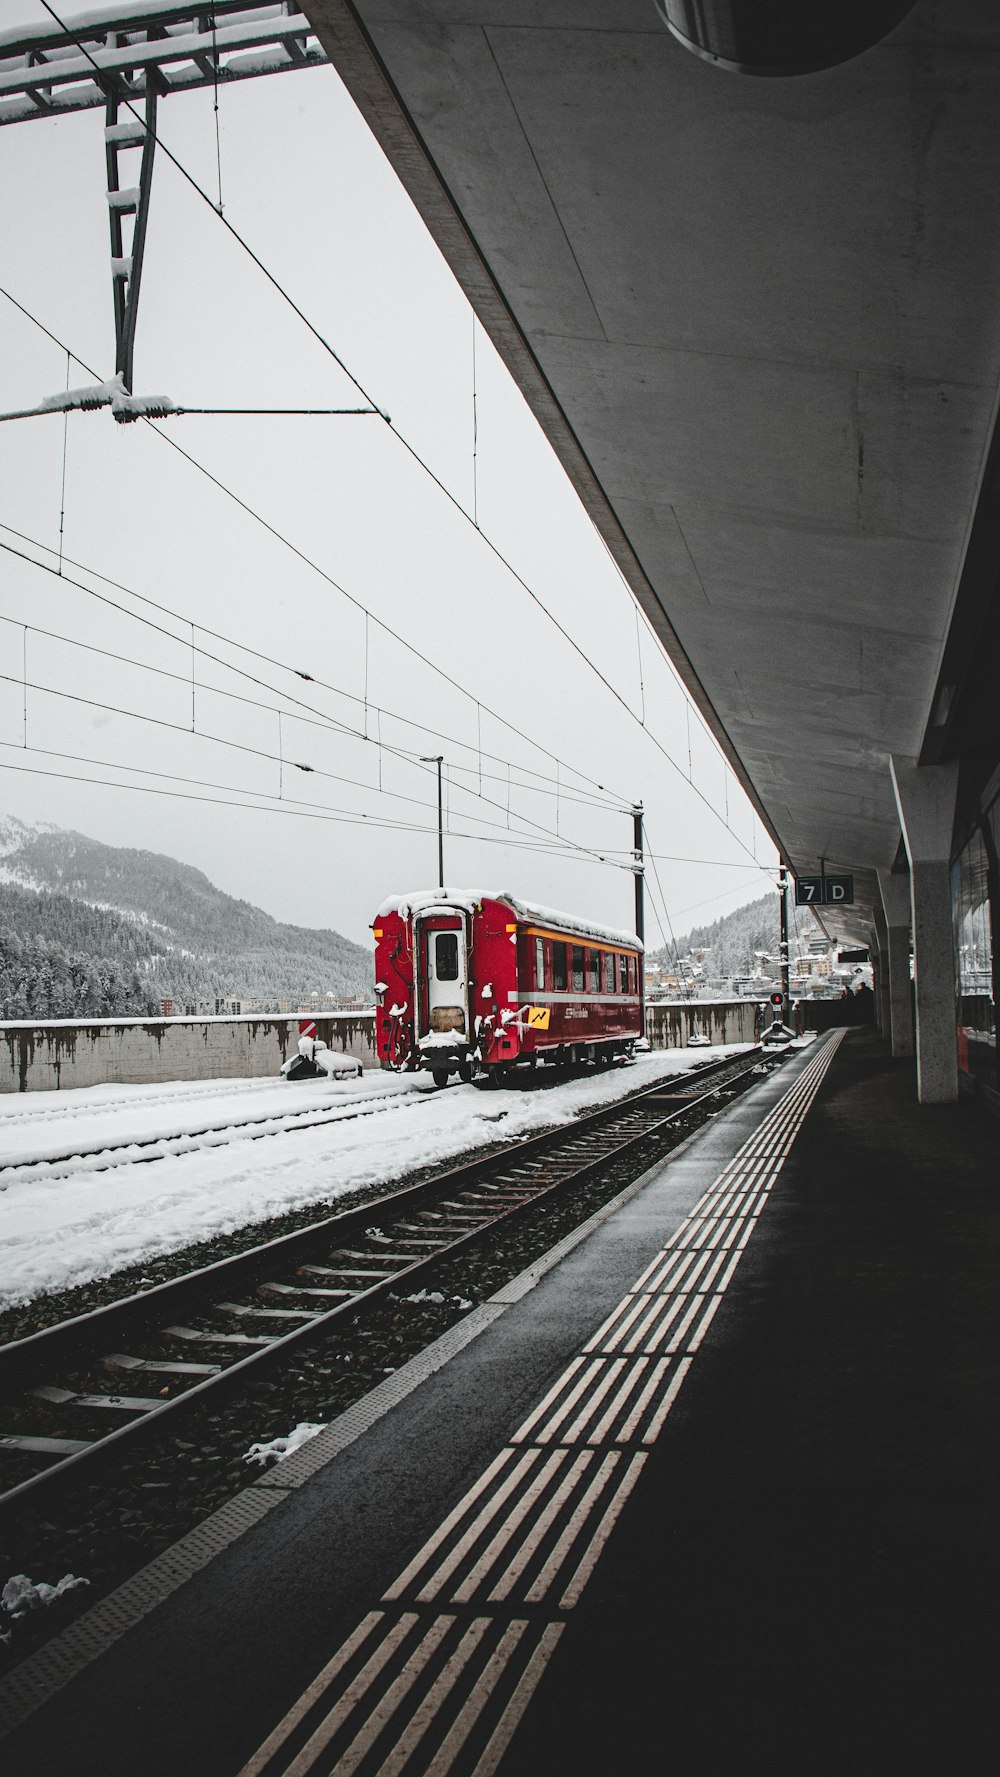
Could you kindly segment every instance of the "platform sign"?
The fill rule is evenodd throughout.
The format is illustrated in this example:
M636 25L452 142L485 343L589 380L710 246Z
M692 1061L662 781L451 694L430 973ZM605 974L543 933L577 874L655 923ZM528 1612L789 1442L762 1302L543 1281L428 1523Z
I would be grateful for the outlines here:
M795 884L795 905L815 906L840 905L852 905L854 901L853 875L827 875L818 876L797 876Z

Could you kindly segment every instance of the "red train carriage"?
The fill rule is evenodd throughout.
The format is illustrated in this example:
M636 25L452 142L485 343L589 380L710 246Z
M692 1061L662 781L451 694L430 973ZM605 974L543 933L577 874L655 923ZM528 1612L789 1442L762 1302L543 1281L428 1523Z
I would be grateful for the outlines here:
M642 945L634 935L609 930L502 895L436 889L385 902L374 922L377 1051L383 1067L395 1070L428 1069L440 1086L455 1072L465 1081L482 1075L497 1083L511 1066L540 1060L609 1062L628 1055L642 1034Z

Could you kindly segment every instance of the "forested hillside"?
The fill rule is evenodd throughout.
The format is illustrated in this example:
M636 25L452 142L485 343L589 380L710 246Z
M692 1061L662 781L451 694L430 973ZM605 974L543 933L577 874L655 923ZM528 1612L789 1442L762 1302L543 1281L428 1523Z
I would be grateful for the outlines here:
M706 969L714 976L729 976L742 974L752 971L755 952L765 952L776 957L779 943L779 903L777 894L770 893L707 925L695 927L687 935L678 937L678 950L683 957L693 951L711 950L711 956L706 963Z
M332 930L286 926L249 903L223 894L201 872L164 855L104 845L73 832L34 828L0 816L0 996L0 1018L147 1014L168 997L179 1006L221 998L273 1002L319 993L346 996L370 991L373 965L369 953Z
M111 913L82 906L65 897L24 890L0 884L0 1017L16 1019L130 1015L145 1015L159 1010L161 995L155 978L156 952L141 930Z

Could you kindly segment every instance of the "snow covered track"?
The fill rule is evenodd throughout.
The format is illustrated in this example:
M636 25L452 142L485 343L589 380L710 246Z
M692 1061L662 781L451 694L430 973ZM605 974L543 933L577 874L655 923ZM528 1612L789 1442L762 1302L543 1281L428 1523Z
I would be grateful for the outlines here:
M259 1223L276 1235L306 1217L316 1221L361 1190L380 1192L487 1147L533 1134L621 1098L641 1084L699 1066L705 1050L645 1053L629 1071L591 1069L571 1080L543 1068L536 1088L484 1093L465 1085L437 1092L415 1077L373 1072L332 1085L324 1080L291 1085L276 1079L165 1083L157 1087L112 1085L0 1099L0 1169L18 1159L38 1169L0 1176L0 1312L131 1270L131 1290L224 1254L235 1237L245 1246ZM293 1116L287 1139L224 1139L198 1131L222 1130ZM102 1155L128 1160L128 1144L137 1144L133 1164L107 1164ZM207 1245L186 1264L172 1262L171 1255ZM343 1111L314 1123L309 1112ZM173 1152L143 1145L173 1140Z
M157 1434L166 1417L173 1423L193 1401L238 1388L328 1334L402 1288L418 1287L431 1270L547 1198L623 1164L639 1172L649 1159L648 1138L675 1133L677 1140L721 1106L721 1087L736 1089L761 1068L756 1050L703 1068L691 1082L657 1081L645 1091L491 1155L157 1287L0 1348L0 1391L5 1401L0 1447L10 1480L0 1508L38 1497L103 1461L113 1462L124 1444ZM108 1393L109 1368L116 1379L152 1392L123 1395ZM126 1421L106 1432L107 1420Z
M101 1139L76 1139L69 1146L57 1127L36 1139L32 1147L5 1153L0 1133L0 1191L13 1184L42 1179L52 1181L83 1172L100 1171L199 1151L205 1148L295 1132L374 1113L399 1100L399 1092L369 1090L345 1103L342 1093L333 1101L310 1102L276 1115L254 1115L255 1105L246 1116L182 1130L132 1138L111 1146ZM419 1106L430 1093L415 1090L405 1095L408 1109ZM293 1086L286 1093L304 1090Z
M5 1132L15 1127L43 1129L53 1120L52 1097L57 1099L56 1115L60 1124L71 1124L80 1120L92 1122L96 1115L110 1116L140 1112L153 1106L162 1114L165 1107L225 1096L232 1099L287 1091L284 1086L277 1087L273 1079L249 1079L186 1081L175 1085L90 1087L50 1094L19 1094L0 1097L0 1141L6 1141Z
M377 1087L369 1080L342 1080L335 1086L310 1082L305 1086L288 1086L269 1080L253 1080L257 1090L249 1093L241 1079L205 1090L100 1100L98 1105L59 1107L54 1114L41 1104L30 1111L0 1113L0 1189L29 1178L63 1178L74 1173L161 1159L170 1153L186 1153L246 1137L271 1136L377 1111L404 1095L408 1104L419 1104L424 1097L411 1080L378 1077Z

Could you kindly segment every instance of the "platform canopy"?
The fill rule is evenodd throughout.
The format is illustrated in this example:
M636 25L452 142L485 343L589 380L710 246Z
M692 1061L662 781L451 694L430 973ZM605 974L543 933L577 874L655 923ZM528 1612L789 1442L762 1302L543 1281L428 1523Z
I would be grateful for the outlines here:
M959 592L994 419L1000 349L1000 11L987 0L922 0L874 47L822 72L759 79L700 60L667 31L652 0L439 0L401 7L379 0L305 0L304 10L446 254L784 855L799 872L854 871L858 937L877 893L874 870L893 864L901 835L888 762L891 754L939 759L961 744L962 694L982 610L983 582ZM957 598L965 604L960 655L941 671Z

